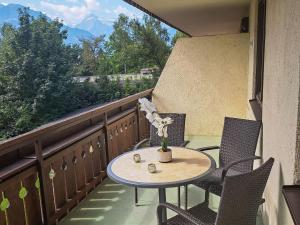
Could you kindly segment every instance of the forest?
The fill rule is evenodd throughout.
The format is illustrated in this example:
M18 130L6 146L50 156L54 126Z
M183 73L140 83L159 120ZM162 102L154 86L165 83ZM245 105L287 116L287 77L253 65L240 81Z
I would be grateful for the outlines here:
M109 102L144 90L154 86L168 58L176 39L183 35L179 32L171 39L165 27L157 20L149 16L144 16L142 21L135 19L131 19L122 14L114 24L112 34L108 37L102 35L88 39L81 40L81 45L66 45L64 41L69 33L62 29L63 25L61 21L57 20L49 21L46 16L41 14L38 18L31 17L28 13L28 9L19 9L19 26L15 27L9 24L5 24L1 27L0 42L0 140L9 138L31 130L41 125L59 118L77 110L94 105ZM152 67L159 68L152 79L143 79L139 81L126 81L122 83L118 80L112 82L107 75L125 73L137 73L143 68L150 68ZM92 75L100 75L95 83L87 82L75 82L73 78L77 76L89 76Z

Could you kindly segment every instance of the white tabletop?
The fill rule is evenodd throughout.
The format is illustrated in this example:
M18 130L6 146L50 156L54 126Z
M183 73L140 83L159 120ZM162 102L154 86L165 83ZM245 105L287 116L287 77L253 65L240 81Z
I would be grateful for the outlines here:
M197 179L199 179L205 175L213 168L215 168L215 161L209 156L201 152L185 148L177 147L171 147L173 159L170 163L160 163L158 160L157 151L160 147L149 147L126 153L114 159L108 166L108 176L117 182L133 186L146 187L163 187L176 186L191 183ZM153 162L156 166L157 172L151 174L148 170L148 164ZM139 163L134 162L133 157L136 153L140 154L142 161Z

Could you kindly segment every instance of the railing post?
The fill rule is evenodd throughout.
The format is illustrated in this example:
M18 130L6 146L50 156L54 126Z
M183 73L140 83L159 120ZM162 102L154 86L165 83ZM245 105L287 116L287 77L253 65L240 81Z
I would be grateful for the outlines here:
M137 127L138 131L137 129L138 138L138 142L142 141L141 140L140 129L140 108L138 102L136 107L137 121Z
M108 127L107 128L108 124L108 121L107 114L105 111L104 116L104 134L105 140L106 156L107 165L109 162L109 146L110 148L109 142Z
M44 171L43 157L42 152L42 147L41 142L38 138L36 141L35 139L35 154L37 159L38 165L38 172L40 179L40 187L41 195L42 207L43 221L44 225L49 225L50 215L50 213L47 206L50 204L47 193L46 194L45 183L46 175Z

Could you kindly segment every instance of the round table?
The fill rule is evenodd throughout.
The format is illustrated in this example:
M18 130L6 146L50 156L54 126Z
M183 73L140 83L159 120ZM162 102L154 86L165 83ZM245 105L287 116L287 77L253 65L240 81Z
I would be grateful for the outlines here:
M165 188L170 187L177 187L193 183L195 180L199 180L217 166L213 158L205 153L190 149L179 147L171 147L173 159L170 163L160 163L157 158L157 149L160 147L150 147L148 148L143 148L125 153L117 157L110 162L107 168L107 175L114 181L125 185L143 188L158 188L159 192L159 203L166 203L166 195ZM157 169L156 173L152 173L148 172L148 163L154 163ZM133 162L133 155L137 153L140 154L142 159L140 163ZM163 211L163 221L165 221L167 216L166 214L166 210Z

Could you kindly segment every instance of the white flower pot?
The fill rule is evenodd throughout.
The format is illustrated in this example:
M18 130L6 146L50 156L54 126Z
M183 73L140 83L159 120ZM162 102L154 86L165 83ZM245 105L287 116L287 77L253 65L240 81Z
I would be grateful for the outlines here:
M166 163L172 161L172 151L170 150L165 152L160 149L158 151L158 161L164 163Z

